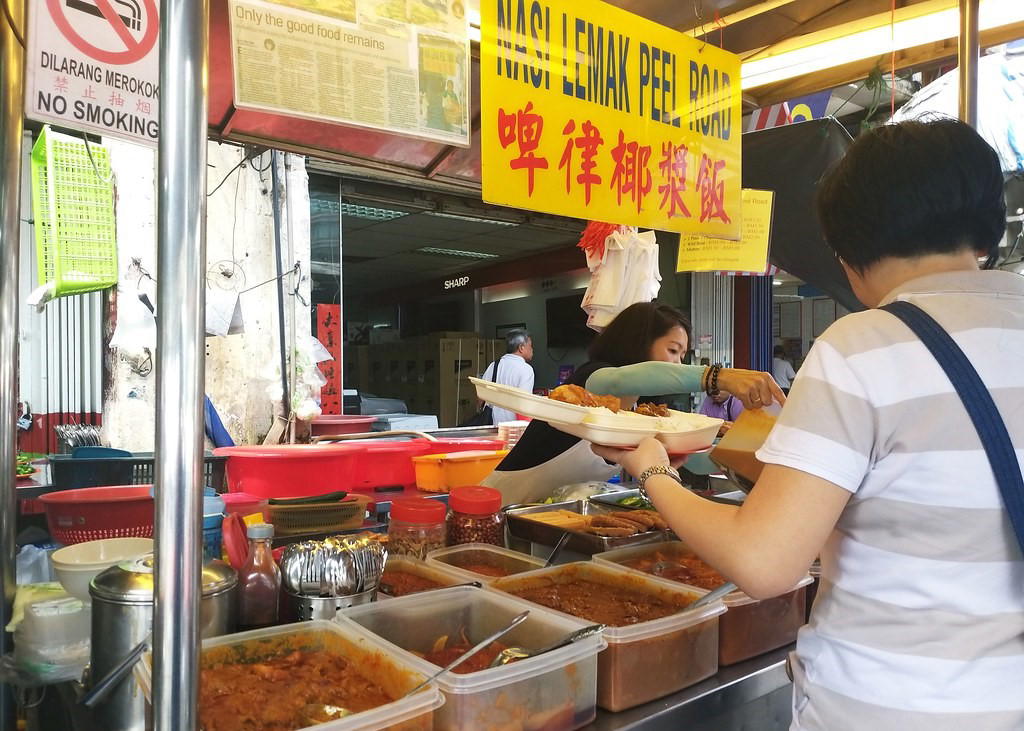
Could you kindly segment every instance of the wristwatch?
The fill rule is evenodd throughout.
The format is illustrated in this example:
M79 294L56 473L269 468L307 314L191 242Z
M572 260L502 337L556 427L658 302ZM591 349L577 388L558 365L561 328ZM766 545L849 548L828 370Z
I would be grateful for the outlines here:
M643 471L639 477L637 483L639 492L642 497L650 502L650 498L645 488L646 482L651 476L658 474L668 475L681 484L682 484L680 476L677 470L670 466L666 465L654 465Z

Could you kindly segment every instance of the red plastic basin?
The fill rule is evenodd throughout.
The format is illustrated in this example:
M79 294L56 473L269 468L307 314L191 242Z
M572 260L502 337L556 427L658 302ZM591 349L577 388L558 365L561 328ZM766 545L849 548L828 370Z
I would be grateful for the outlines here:
M318 495L340 490L351 491L362 447L342 444L316 444L311 445L249 446L224 447L214 450L214 455L228 457L226 467L229 492L243 492L254 496L284 498Z
M349 415L323 415L313 420L311 424L311 435L316 436L349 434L369 432L373 424L378 418L377 416Z

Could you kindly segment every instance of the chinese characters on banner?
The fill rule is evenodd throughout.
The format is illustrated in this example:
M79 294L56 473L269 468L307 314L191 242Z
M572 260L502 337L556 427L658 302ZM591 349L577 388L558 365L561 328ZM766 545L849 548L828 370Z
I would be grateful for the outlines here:
M321 390L321 403L322 413L326 415L342 414L342 354L341 305L317 304L317 337L334 359L317 364L327 381Z
M30 0L26 60L25 113L29 118L70 128L153 146L157 144L159 129L159 15L157 0L134 0L130 2L77 2L70 0Z
M483 199L492 203L606 222L735 239L740 236L740 61L737 56L597 0L481 0L481 147Z
M742 189L741 238L737 241L695 234L680 236L677 263L677 272L731 271L738 272L765 273L768 267L773 211L774 192L766 190Z
M471 126L469 28L465 2L440 0L274 0L231 0L229 6L234 78L234 102L236 107L357 126L468 147Z

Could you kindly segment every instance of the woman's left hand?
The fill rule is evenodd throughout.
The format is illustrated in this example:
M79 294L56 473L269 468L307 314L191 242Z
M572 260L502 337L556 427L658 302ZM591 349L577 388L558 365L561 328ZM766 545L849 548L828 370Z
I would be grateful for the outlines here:
M629 450L593 445L592 450L599 456L609 461L619 464L636 478L649 467L657 465L670 465L670 460L664 445L656 439L649 437L641 442L635 450Z
M721 389L727 391L739 399L747 409L757 409L769 405L774 401L781 405L785 403L786 399L785 395L772 376L766 372L741 369L722 368L718 377L718 384Z

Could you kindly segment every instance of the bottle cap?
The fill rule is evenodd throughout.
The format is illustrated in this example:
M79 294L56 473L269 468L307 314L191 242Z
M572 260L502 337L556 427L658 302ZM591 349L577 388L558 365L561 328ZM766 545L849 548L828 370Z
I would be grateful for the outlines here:
M452 489L449 496L449 505L453 511L471 515L485 515L499 512L502 506L502 495L500 491L493 488L481 486L467 486Z
M400 498L392 501L390 514L392 520L413 523L429 524L436 523L443 523L446 515L445 505L441 501L425 498L413 497L411 498Z
M268 539L274 537L274 527L272 524L262 523L247 525L247 535L249 539Z

